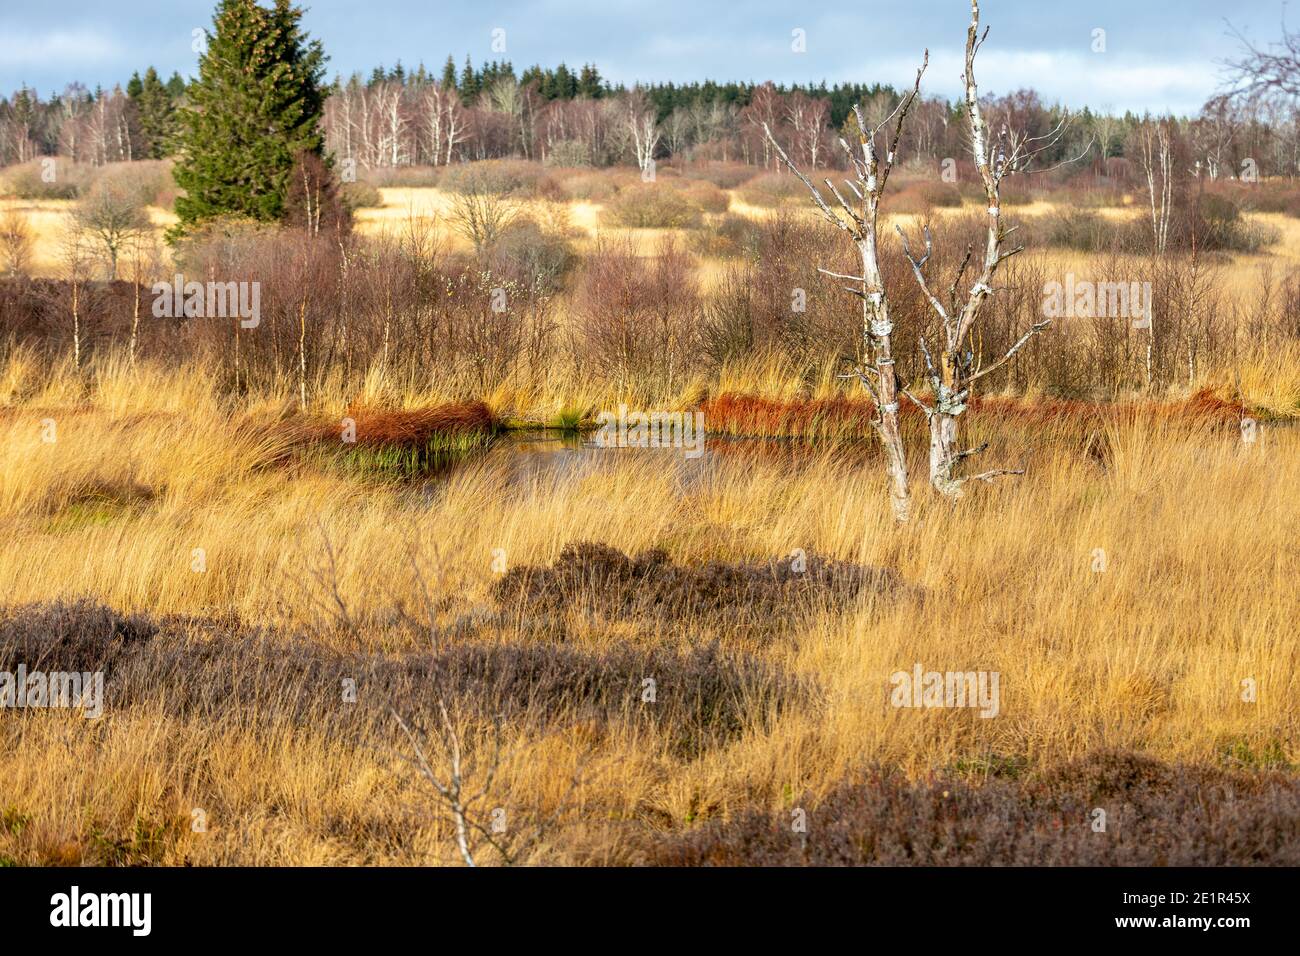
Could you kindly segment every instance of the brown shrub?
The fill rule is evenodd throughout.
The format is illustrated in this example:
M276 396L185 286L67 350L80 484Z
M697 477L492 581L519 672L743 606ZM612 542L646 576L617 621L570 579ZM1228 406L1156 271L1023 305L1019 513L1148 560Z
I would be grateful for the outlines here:
M421 188L438 187L444 167L412 165L410 166L396 166L374 167L358 171L359 183L376 187Z
M821 266L844 273L852 268L852 250L832 227L812 218L793 215L787 210L765 217L748 228L736 227L753 253L722 274L706 301L698 328L703 352L714 367L764 351L780 351L798 363L815 364L827 356L853 357L860 320L853 321L854 300L816 270Z
M734 189L753 179L759 173L753 166L737 163L709 162L694 166L683 168L683 174L686 178L706 181L722 189Z
M738 194L743 201L752 205L768 208L776 207L788 202L807 199L808 195L806 189L798 178L789 173L777 172L758 175L746 183L738 190Z
M598 202L605 202L612 198L622 187L641 182L637 175L626 170L612 168L600 170L551 170L549 175L556 183L564 198L574 200Z
M156 625L145 617L122 615L89 599L25 605L5 609L0 616L0 671L14 672L20 663L29 671L103 671L109 675L117 661L137 643L148 641L157 631Z
M1049 398L1028 399L1012 396L975 396L968 401L970 419L982 423L1056 428L1083 433L1106 421L1138 418L1160 424L1214 425L1236 427L1249 410L1239 402L1225 400L1208 389L1201 389L1187 399L1166 401L1104 402ZM764 437L787 436L814 439L871 437L875 405L868 397L839 395L830 398L782 400L753 395L726 393L706 400L701 406L710 432L743 436ZM920 413L911 403L900 406L900 414L906 421L919 421Z
M601 240L585 261L576 279L572 307L578 330L576 361L589 362L615 382L626 384L638 376L672 390L691 372L691 364L696 354L695 341L699 296L693 260L672 237L662 241L655 256L639 257L629 240Z
M754 728L766 727L780 712L808 697L811 689L763 663L707 645L682 653L662 648L642 649L620 644L595 652L545 645L447 643L445 647L392 656L335 652L316 642L209 620L127 618L87 601L70 604L32 605L9 611L0 626L0 669L15 670L20 662L30 670L106 671L104 710L110 713L137 707L158 707L175 718L259 727L281 723L328 733L359 745L378 747L395 740L392 711L417 724L434 720L440 695L459 717L487 723L500 717L521 726L546 727L579 723L605 730L619 724L652 734L675 756L688 759ZM346 678L358 687L357 704L344 703L340 687ZM647 679L654 681L654 700L643 700Z
M717 614L769 621L817 604L845 605L868 593L894 593L901 585L894 572L807 556L805 569L799 570L790 557L753 565L711 562L695 567L674 564L664 550L649 551L632 558L614 548L597 543L585 542L567 545L550 567L513 567L494 587L494 598L505 610L520 614L561 613L576 606L603 615L647 620L682 619Z
M744 257L755 258L758 252L760 225L749 217L732 213L723 213L706 229L693 231L687 239L691 250L699 255L727 259Z
M602 223L607 225L640 228L692 228L700 225L702 208L687 191L665 183L639 183L622 188L607 203L601 213Z
M731 819L658 840L646 839L645 859L657 865L950 865L971 866L1020 865L1200 866L1300 864L1300 779L1279 774L1256 775L1192 766L1167 765L1131 753L1100 753L1021 781L993 779L979 787L952 773L912 785L898 773L877 769L838 787L819 802L806 797L794 805L809 808L806 833L792 832L790 813L744 812ZM1106 810L1106 832L1093 832L1093 811Z
M525 197L534 195L536 187L546 174L546 170L541 164L518 159L493 159L467 163L455 164L445 168L440 176L439 185L442 189L457 193L487 192L493 194Z
M715 214L725 213L728 209L730 201L729 195L711 182L686 179L675 179L670 182L694 205L706 213Z
M883 205L885 212L895 214L914 214L927 215L935 208L956 208L963 204L962 196L955 185L931 180L921 180L891 188L887 191Z
M73 162L63 157L38 157L25 163L7 168L3 174L4 190L21 199L75 199L88 189L97 176L97 169L90 164ZM46 169L53 169L53 178L49 177Z

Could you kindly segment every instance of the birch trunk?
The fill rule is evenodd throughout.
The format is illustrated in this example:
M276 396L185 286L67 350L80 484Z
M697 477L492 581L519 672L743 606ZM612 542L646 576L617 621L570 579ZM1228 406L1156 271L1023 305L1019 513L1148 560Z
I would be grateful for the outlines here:
M891 508L896 522L907 522L910 517L910 498L908 468L899 417L899 390L892 349L893 327L887 300L880 292L874 297L869 294L863 297L863 347L873 353L873 365L879 374L878 397L879 419L875 426L885 453ZM863 274L869 288L883 289L883 281L879 268L875 236L869 230L859 244L863 265Z

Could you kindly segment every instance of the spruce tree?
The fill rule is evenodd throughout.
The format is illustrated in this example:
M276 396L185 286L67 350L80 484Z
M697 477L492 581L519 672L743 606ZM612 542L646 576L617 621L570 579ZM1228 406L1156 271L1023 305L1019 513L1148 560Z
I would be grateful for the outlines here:
M478 94L480 87L479 79L467 54L461 77L459 88L462 101L465 105L469 105L473 99Z
M456 76L456 69L453 57L449 55L444 66L441 81L441 85L444 90L456 90L458 87Z
M592 99L599 98L603 93L600 76L596 67L591 64L583 65L578 84L578 94Z
M188 195L177 199L176 212L180 220L172 235L181 235L201 222L226 214L270 222L283 217L290 178L301 153L323 157L323 136L320 126L324 97L322 85L325 57L319 41L309 40L300 24L303 10L286 0L275 0L274 7L266 8L251 0L220 0L197 77L187 88L187 103L179 112L179 156L173 176Z
M143 142L143 152L148 158L161 159L169 153L175 131L175 108L170 94L153 67L149 67L139 85L136 94L130 94L137 108L139 126Z

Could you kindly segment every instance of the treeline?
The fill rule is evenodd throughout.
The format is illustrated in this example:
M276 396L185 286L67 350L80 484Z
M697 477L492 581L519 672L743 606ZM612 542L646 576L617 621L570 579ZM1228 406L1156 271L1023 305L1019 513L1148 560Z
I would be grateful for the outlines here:
M424 68L378 67L367 78L358 73L327 85L323 127L328 151L364 170L516 157L566 166L647 165L649 160L724 161L774 168L777 160L762 131L765 123L794 159L810 167L841 166L844 158L836 139L856 134L855 104L870 124L881 121L898 102L897 90L882 84L791 85L705 82L625 86L610 84L592 63L578 68L532 66L518 73L509 61L459 66L450 56L437 76ZM151 67L120 88L89 90L77 83L45 101L27 87L0 101L0 163L9 165L49 154L96 165L172 154L177 117L187 100L186 83L178 74L164 82ZM1174 119L1195 168L1212 179L1295 174L1300 167L1300 110L1220 98L1209 102L1198 116ZM1084 110L1073 118L1069 131L1041 161L1046 166L1086 152L1099 172L1108 159L1121 158L1145 117ZM959 131L960 104L932 96L917 102L903 147L907 160L931 163L966 154ZM1030 137L1048 135L1064 116L1060 105L1044 103L1033 89L987 99L993 122Z
M624 84L613 85L602 78L595 64L585 64L576 72L562 62L555 68L533 65L517 76L511 61L490 61L475 69L468 55L462 68L458 71L453 57L448 56L438 81L443 87L457 89L463 105L472 106L478 97L502 80L533 89L542 100L596 99L628 92ZM660 123L676 109L723 103L740 109L747 105L759 84L732 81L722 83L706 80L683 84L655 83L640 86L656 109ZM892 87L883 84L839 83L829 87L824 80L819 84L775 85L779 94L798 93L828 101L830 123L838 128L846 121L854 105L882 94L895 95ZM408 72L398 60L394 68L376 67L370 75L369 85L390 81L419 87L435 80L422 64L413 72ZM354 74L348 83L361 82L360 74Z
M8 98L0 97L0 164L22 163L41 156L61 156L95 165L139 159L159 159L171 153L175 110L185 95L186 82L177 72L164 82L152 66L142 74L134 73L125 87L90 90L80 83L72 83L61 93L42 100L37 92L24 86Z

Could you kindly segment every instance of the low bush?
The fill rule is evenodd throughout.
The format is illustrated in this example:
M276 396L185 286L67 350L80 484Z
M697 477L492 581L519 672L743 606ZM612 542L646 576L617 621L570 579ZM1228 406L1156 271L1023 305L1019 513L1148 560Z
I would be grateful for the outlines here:
M655 182L639 184L620 189L606 204L601 214L602 222L607 225L640 228L695 228L702 222L702 208L688 192L668 184Z
M445 168L441 176L440 185L445 190L461 193L481 192L522 197L534 195L538 182L543 178L544 170L541 164L511 159L494 159L468 163L456 164Z
M87 190L96 177L96 169L88 164L75 163L63 157L41 157L5 170L3 176L4 191L22 199L50 200L55 199L74 199Z
M757 173L754 167L743 164L735 163L712 162L696 166L685 167L682 172L685 178L710 182L721 189L736 189L756 177Z
M551 170L550 176L556 181L559 191L563 198L578 201L605 202L612 198L622 186L640 182L639 177L629 171L615 169L593 170L578 169L574 170Z
M793 174L777 172L758 175L742 186L738 191L739 197L747 204L768 208L808 197L806 188Z
M759 243L759 226L752 218L728 212L721 215L711 223L709 228L692 232L688 241L692 251L699 255L727 259L756 256Z
M675 179L670 182L693 204L706 213L713 214L721 214L727 212L730 202L730 196L716 185L706 181L683 179Z
M884 202L885 210L890 213L927 215L935 208L957 208L963 205L962 196L955 185L931 180L900 184L899 188L887 190Z
M493 273L515 281L519 284L548 294L558 289L564 276L571 268L576 260L572 243L562 232L547 228L529 217L515 221L493 248L490 258L490 266Z
M571 168L579 168L590 167L592 163L591 150L584 142L570 140L565 140L553 143L544 160L544 165L548 167Z
M399 167L377 167L358 171L358 182L381 188L431 188L439 185L445 167L421 166L401 166Z
M1126 224L1109 220L1094 212L1065 208L1048 217L1043 232L1048 244L1078 251L1093 252L1107 251L1117 247Z
M341 200L350 211L362 208L378 208L384 204L379 189L369 183L361 182L342 183L340 190Z

